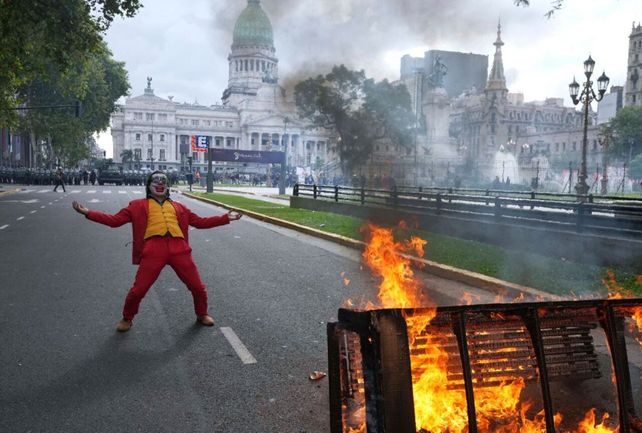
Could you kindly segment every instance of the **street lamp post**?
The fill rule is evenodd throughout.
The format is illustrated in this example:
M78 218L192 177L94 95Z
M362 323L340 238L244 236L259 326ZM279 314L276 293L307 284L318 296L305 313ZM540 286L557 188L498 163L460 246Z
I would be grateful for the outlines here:
M586 181L587 177L587 152L588 142L587 138L588 118L589 108L592 101L600 101L603 97L609 83L609 79L604 73L597 79L598 95L593 91L593 83L590 79L594 69L595 62L590 56L584 63L584 72L587 80L583 83L581 94L579 85L574 78L573 82L569 84L569 92L574 105L578 105L582 101L584 112L583 139L582 144L582 154L580 171L575 189L581 201L585 201L589 188Z
M150 158L151 166L151 170L154 171L154 121L154 113L152 113L151 116L151 160Z
M283 121L284 123L284 131L282 139L283 149L284 153L283 160L281 164L280 176L279 187L279 194L284 196L286 188L286 184L287 168L286 169L287 161L287 149L288 145L286 137L287 135L287 125L289 120L286 116Z

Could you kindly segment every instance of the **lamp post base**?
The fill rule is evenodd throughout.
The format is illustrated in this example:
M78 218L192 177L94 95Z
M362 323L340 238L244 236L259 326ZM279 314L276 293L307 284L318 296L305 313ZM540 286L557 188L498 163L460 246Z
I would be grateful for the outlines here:
M589 186L584 182L580 181L575 185L576 194L580 196L585 196L587 195L589 190Z

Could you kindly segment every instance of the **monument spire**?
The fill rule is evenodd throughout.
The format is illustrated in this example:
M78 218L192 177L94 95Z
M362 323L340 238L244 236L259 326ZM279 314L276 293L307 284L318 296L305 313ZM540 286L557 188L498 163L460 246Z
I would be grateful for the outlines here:
M486 87L486 93L492 92L501 94L496 96L504 97L508 90L506 86L506 80L504 75L504 71L501 48L504 44L501 38L501 22L498 22L497 33L497 39L493 44L496 48L493 63Z

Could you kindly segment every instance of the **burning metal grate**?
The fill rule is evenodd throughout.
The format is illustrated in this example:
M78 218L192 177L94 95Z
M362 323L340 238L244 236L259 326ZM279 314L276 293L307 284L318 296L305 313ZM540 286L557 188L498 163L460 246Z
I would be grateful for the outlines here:
M642 392L642 299L607 300L461 306L432 309L386 309L366 311L339 309L339 322L328 324L328 335L331 425L332 433L412 433L429 431L433 433L540 432L608 432L633 433L642 432L641 412ZM610 418L596 418L596 412L610 414Z

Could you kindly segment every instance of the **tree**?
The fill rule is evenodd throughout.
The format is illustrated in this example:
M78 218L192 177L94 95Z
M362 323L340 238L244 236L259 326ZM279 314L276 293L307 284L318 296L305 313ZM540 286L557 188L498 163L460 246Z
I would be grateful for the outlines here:
M57 71L54 65L48 65L48 72L45 76L35 79L19 91L21 98L30 106L73 106L75 101L81 101L82 111L77 118L73 109L50 109L28 110L18 123L19 128L32 132L32 136L47 143L49 155L63 159L73 166L80 160L89 157L88 140L95 131L105 130L109 123L110 115L115 109L115 102L129 91L127 76L123 63L115 62L105 45L101 43L101 50L94 53L83 62L76 65L64 73Z
M129 149L126 149L121 152L120 156L123 164L129 162L130 166L130 170L134 156L133 150Z
M630 177L634 178L635 179L642 179L642 153L640 153L630 162L629 171Z
M53 1L31 0L0 0L0 91L0 127L16 125L19 117L15 108L25 103L23 96L26 88L38 79L46 82L51 72L64 75L102 49L102 34L109 26L115 16L132 17L141 6L140 0L59 0Z
M326 75L307 79L298 83L295 88L295 98L297 107L302 117L307 118L316 127L334 130L338 135L336 149L347 173L352 173L353 169L366 161L372 153L377 142L386 139L394 145L409 146L412 141L412 129L414 125L414 116L412 112L410 96L404 84L393 85L386 80L379 82L367 78L364 71L352 71L342 65L333 67L332 71Z
M551 3L551 10L547 11L545 15L547 18L551 18L555 12L561 9L563 5L564 1L565 0L552 0ZM529 6L530 4L530 0L514 0L515 4L519 6Z
M608 151L614 156L625 161L630 162L634 156L642 153L642 106L626 106L620 110L610 122L610 129L612 132L612 140Z

